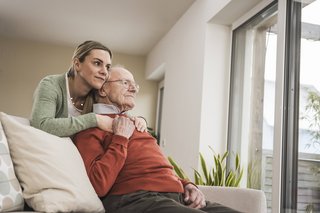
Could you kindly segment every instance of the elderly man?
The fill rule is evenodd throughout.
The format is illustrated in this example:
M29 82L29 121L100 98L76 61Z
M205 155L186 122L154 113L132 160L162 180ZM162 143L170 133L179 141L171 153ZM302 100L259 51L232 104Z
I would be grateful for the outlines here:
M147 132L140 132L136 130L132 121L124 112L132 109L135 104L135 97L140 87L135 83L133 76L129 71L122 67L113 67L110 71L110 76L108 80L98 92L97 90L96 100L98 104L94 104L94 112L114 118L113 125L113 133L103 131L98 128L93 128L80 132L74 137L74 141L83 159L90 180L96 192L101 199L108 213L118 212L131 213L147 212L154 213L164 212L168 213L227 212L237 212L219 204L206 202L203 194L195 185L190 182L178 178L174 173L172 167L165 157L162 153L154 138Z

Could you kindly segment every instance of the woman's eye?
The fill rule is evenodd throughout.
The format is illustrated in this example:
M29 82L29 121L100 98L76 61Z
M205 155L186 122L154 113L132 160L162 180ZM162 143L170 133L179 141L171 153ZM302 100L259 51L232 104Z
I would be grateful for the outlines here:
M97 66L100 66L101 62L97 61L96 61L93 63Z

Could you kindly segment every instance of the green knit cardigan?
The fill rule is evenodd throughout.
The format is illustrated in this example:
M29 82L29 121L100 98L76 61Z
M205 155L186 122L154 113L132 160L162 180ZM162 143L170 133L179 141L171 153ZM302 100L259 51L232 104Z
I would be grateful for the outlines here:
M52 134L62 137L71 136L83 130L93 127L97 127L97 122L96 117L94 113L90 113L82 115L75 117L68 117L67 92L66 87L65 74L61 74L59 75L51 75L46 77L41 80L38 86L35 91L33 99L33 104L30 123L34 127L45 131Z

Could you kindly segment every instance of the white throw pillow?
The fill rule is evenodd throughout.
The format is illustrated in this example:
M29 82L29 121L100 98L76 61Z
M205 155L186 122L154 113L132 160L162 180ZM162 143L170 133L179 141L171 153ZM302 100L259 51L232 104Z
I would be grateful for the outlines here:
M11 116L4 113L0 113L0 117L8 142L12 158L17 176L23 189L23 196L28 205L37 211L46 212L105 212L102 203L95 192L89 180L81 157L77 149L69 138L61 138L32 127L21 123Z
M18 180L16 177L13 164L11 159L6 137L2 127L1 122L0 123L0 212L4 212L18 210L22 210L24 206L24 200L22 194L21 188Z

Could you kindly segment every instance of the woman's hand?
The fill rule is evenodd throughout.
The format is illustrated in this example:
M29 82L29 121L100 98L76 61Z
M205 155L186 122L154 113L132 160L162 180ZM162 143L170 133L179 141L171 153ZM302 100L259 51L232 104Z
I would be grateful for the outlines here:
M112 123L113 125L113 120L112 118L108 116L104 116L102 115L96 114L97 124L98 128L100 128L102 130L109 132L113 132Z
M147 124L145 120L146 119L144 119L141 117L131 117L130 119L133 121L135 126L138 131L143 132L147 131Z

